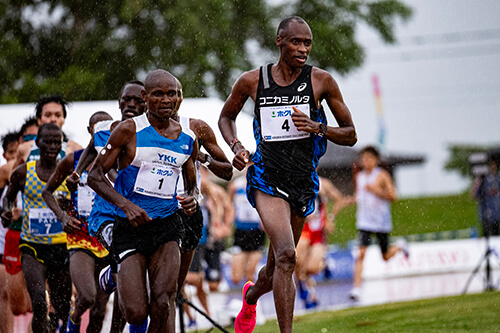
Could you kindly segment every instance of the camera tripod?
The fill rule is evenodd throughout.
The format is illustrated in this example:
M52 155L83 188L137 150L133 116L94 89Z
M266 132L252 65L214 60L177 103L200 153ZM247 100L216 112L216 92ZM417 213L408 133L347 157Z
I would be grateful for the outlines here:
M485 252L483 256L480 260L478 264L472 272L468 279L463 291L462 294L466 294L471 282L474 277L480 270L484 262L486 263L485 268L484 291L492 291L496 289L492 281L490 257L492 254L498 257L498 253L494 249L490 247L489 236L485 236L486 244L486 248Z
M207 314L197 307L184 296L183 293L179 293L178 298L177 296L176 302L179 312L180 331L181 333L185 333L184 316L184 310L183 306L184 302L186 304L198 312L202 315L208 320L212 323L212 325L220 330L225 333L229 333L229 332L207 315ZM211 331L211 329L208 331L207 332Z

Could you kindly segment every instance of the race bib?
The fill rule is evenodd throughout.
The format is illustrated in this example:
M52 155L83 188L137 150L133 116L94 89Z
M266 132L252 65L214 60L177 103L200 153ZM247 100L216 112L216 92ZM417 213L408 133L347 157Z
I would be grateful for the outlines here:
M310 136L310 133L298 130L293 121L291 116L293 112L292 106L294 106L309 117L310 117L310 110L308 104L301 104L297 105L278 106L266 107L261 107L260 111L262 135L264 141L274 141L295 140L305 138Z
M29 211L29 233L34 236L47 236L61 233L63 230L62 224L51 210L47 208L30 208Z
M92 208L94 197L94 192L89 186L85 185L83 186L79 186L78 189L77 193L78 207L78 214L81 216L88 217L90 214Z
M181 171L179 168L146 162L142 162L136 180L134 188L134 192L145 195L165 199L172 199L176 191L177 180Z

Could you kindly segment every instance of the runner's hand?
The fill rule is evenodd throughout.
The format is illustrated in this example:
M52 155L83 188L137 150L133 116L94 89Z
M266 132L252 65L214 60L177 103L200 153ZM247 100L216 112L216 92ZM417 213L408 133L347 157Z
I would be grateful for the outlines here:
M294 111L292 114L292 120L299 131L303 131L309 133L318 133L319 129L319 123L316 122L312 120L304 113L295 107L292 107Z
M67 215L65 215L61 222L63 226L64 231L68 233L71 233L75 231L76 230L81 230L81 222L77 219L75 217L71 217Z
M130 202L130 204L126 205L127 206L123 208L123 210L132 226L136 227L140 225L148 222L152 220L148 215L145 210L144 210L138 206Z
M72 192L76 191L78 188L79 182L80 180L76 172L74 170L73 173L69 176L66 179L66 184L68 189Z
M13 212L11 211L4 211L1 216L3 228L7 228L13 220Z
M181 196L177 196L177 198L183 209L184 213L188 216L190 216L194 214L198 208L198 204L196 200L193 196L187 196L183 197Z
M234 167L240 171L243 170L250 160L250 155L249 151L245 149L241 146L242 148L236 151L232 163Z

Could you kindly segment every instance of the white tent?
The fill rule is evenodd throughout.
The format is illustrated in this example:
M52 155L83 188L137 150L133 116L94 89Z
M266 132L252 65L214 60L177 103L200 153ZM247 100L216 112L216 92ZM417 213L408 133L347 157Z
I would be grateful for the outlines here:
M115 119L121 119L120 111L118 107L118 101L94 101L90 102L73 102L67 109L68 114L63 129L67 136L80 144L84 147L88 144L90 137L87 131L88 121L91 115L97 111L106 111ZM217 138L218 144L224 151L228 159L232 162L233 154L223 139L218 128L218 120L224 102L216 98L190 98L184 99L179 112L183 115L204 120L213 130ZM35 114L34 104L9 104L7 105L0 105L0 135L4 135L9 131L15 131L19 130L23 123L24 119ZM237 119L238 138L244 143L245 147L251 151L255 151L255 142L253 136L252 117L245 113L241 112ZM2 157L2 164L5 162Z

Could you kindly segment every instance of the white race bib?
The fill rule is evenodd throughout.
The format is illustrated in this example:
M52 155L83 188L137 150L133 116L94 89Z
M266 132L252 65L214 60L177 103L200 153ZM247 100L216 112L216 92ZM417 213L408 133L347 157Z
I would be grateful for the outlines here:
M87 185L83 185L85 186L79 186L78 189L77 193L78 207L78 214L81 216L88 217L90 214L92 208L94 197L94 191Z
M293 112L292 106L294 106L309 117L310 117L310 110L308 104L301 104L297 105L278 106L266 107L261 107L260 111L262 135L264 141L274 141L295 140L305 138L310 136L310 133L298 130L293 121L291 116Z
M143 161L139 170L134 187L134 192L145 195L155 197L166 199L172 199L176 190L177 180L181 171L179 168L146 162Z
M30 208L29 211L29 233L34 236L46 236L61 233L63 230L62 224L51 210L47 208Z

